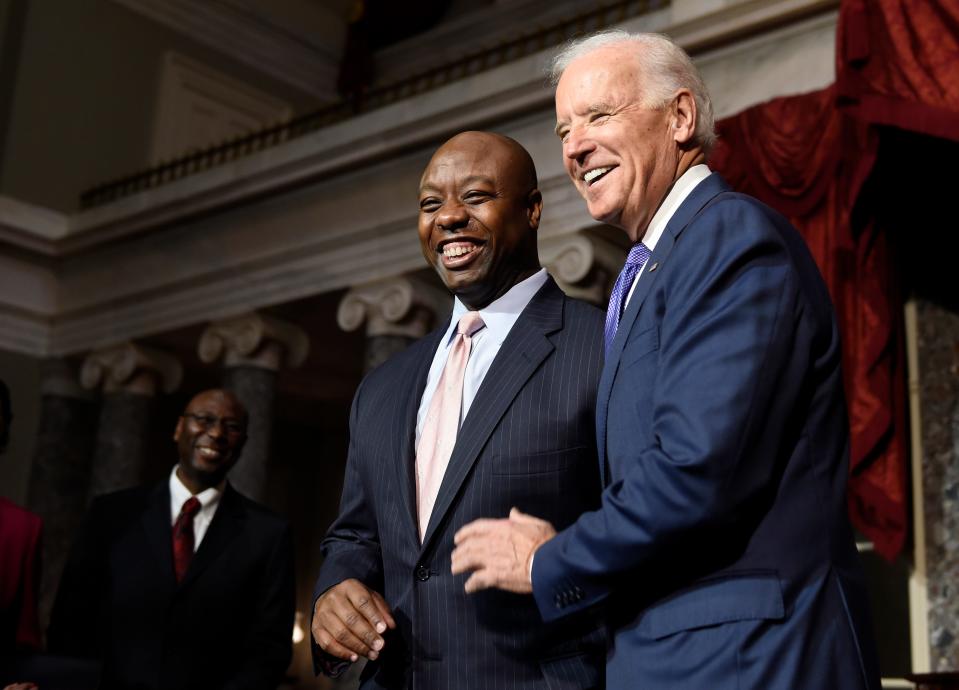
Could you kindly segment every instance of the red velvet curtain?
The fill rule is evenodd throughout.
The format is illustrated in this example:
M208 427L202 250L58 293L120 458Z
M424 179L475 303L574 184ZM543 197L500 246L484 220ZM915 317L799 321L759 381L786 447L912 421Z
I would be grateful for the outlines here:
M844 0L841 4L837 44L837 85L840 102L849 113L867 123L887 125L944 138L959 140L959 2L955 0Z
M902 549L907 533L905 392L901 357L900 302L894 278L895 273L885 234L878 232L867 211L852 213L876 160L879 139L874 130L837 110L835 87L817 92L770 101L718 122L719 142L710 159L710 166L721 173L736 190L747 192L787 215L806 240L830 289L842 333L844 374L851 428L849 507L854 525L874 542L877 551L890 560Z
M721 139L709 162L736 188L759 198L788 216L805 237L831 290L843 336L844 371L851 426L849 508L855 526L874 541L877 551L890 560L901 550L908 532L906 461L907 440L904 356L902 351L901 300L889 236L875 222L879 204L872 194L861 194L878 157L878 141L883 125L959 142L959 0L841 0L838 32L835 85L822 91L763 103L718 123Z

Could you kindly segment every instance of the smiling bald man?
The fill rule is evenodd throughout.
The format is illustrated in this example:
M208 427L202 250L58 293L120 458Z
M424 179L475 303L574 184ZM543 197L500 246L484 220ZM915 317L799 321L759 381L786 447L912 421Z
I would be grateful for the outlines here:
M537 238L542 202L531 157L516 141L496 134L468 131L449 140L434 155L422 177L419 192L419 238L423 254L455 298L452 313L438 329L368 375L357 390L351 414L351 439L340 513L323 544L324 562L317 582L312 630L317 667L331 674L361 657L370 658L361 687L429 690L601 688L605 641L600 627L587 617L544 625L531 598L494 591L467 597L463 577L450 574L450 558L455 530L480 516L506 517L513 505L567 525L581 512L597 505L599 483L593 426L595 393L602 360L602 314L597 309L566 297L538 263Z

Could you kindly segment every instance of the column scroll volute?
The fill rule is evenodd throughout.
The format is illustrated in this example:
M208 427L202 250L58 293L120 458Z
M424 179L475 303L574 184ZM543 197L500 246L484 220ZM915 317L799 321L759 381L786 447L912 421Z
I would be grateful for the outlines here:
M99 348L90 353L84 361L80 373L80 381L85 389L102 389L105 393L122 392L129 392L147 395L155 395L158 389L170 394L177 389L182 381L183 371L182 366L178 359L167 353L131 342Z
M225 367L252 366L276 371L283 367L296 368L304 362L309 352L309 339L306 333L297 325L258 313L250 313L212 323L204 331L198 344L198 355L203 362L212 363L222 359Z
M541 261L563 290L569 295L600 305L605 303L612 283L622 266L625 253L621 247L594 232L587 230L552 238L539 243Z
M451 299L448 293L420 280L409 277L399 277L354 287L341 300L337 314L337 323L344 331L354 331L366 323L366 336L371 337L386 335L419 338L426 334L439 316L444 315L449 311Z

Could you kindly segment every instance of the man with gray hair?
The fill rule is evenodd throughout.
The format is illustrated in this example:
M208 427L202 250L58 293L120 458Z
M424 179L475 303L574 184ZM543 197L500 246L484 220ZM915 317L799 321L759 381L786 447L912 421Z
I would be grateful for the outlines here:
M664 36L607 31L571 45L555 60L557 134L561 139L565 167L595 220L622 228L634 244L611 295L605 329L607 354L597 399L597 439L604 490L601 506L558 534L548 522L514 510L508 518L477 520L458 531L452 572L471 572L465 588L471 593L491 587L533 594L542 618L550 622L590 607L605 606L610 635L607 688L802 690L880 688L862 574L846 512L848 428L842 383L839 335L829 295L804 241L786 219L753 198L733 192L704 162L715 136L709 94L687 55Z

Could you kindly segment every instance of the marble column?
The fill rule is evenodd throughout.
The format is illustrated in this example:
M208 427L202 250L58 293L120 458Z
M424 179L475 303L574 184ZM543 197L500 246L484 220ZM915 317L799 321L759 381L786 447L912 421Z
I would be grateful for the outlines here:
M402 276L354 287L343 297L338 309L337 322L344 331L353 331L366 324L366 347L364 371L369 371L429 332L436 320L445 317L451 308L452 298L446 291L412 277Z
M575 233L541 240L539 246L541 262L547 269L567 295L586 301L605 309L612 286L625 261L626 250L594 232L584 230Z
M198 353L202 361L209 363L223 360L223 386L236 394L246 408L249 416L248 437L240 459L230 473L230 482L242 493L255 500L268 503L272 437L277 374L281 367L297 367L305 360L309 350L309 340L304 331L297 326L257 313L252 313L210 324L202 335L198 347Z
M90 482L89 495L93 497L108 492L137 485L144 481L149 452L150 432L156 413L156 394L160 391L171 393L178 388L182 378L182 367L177 359L169 354L129 342L93 351L84 361L81 371L81 382L85 388L102 390L102 398Z
M42 627L46 626L66 556L73 541L75 529L85 512L97 423L97 408L94 396L80 387L78 375L65 360L49 359L41 365L41 403L36 446L28 487L28 506L43 518L44 525L40 599L40 618Z
M927 639L913 641L913 667L918 670L936 672L959 671L959 314L929 301L917 300L907 305L907 327L916 335L910 353L910 390L912 398L914 431L913 462L920 463L913 468L915 515L915 562L914 585L924 586L925 596L918 607L926 625L913 625L914 632L925 631Z

